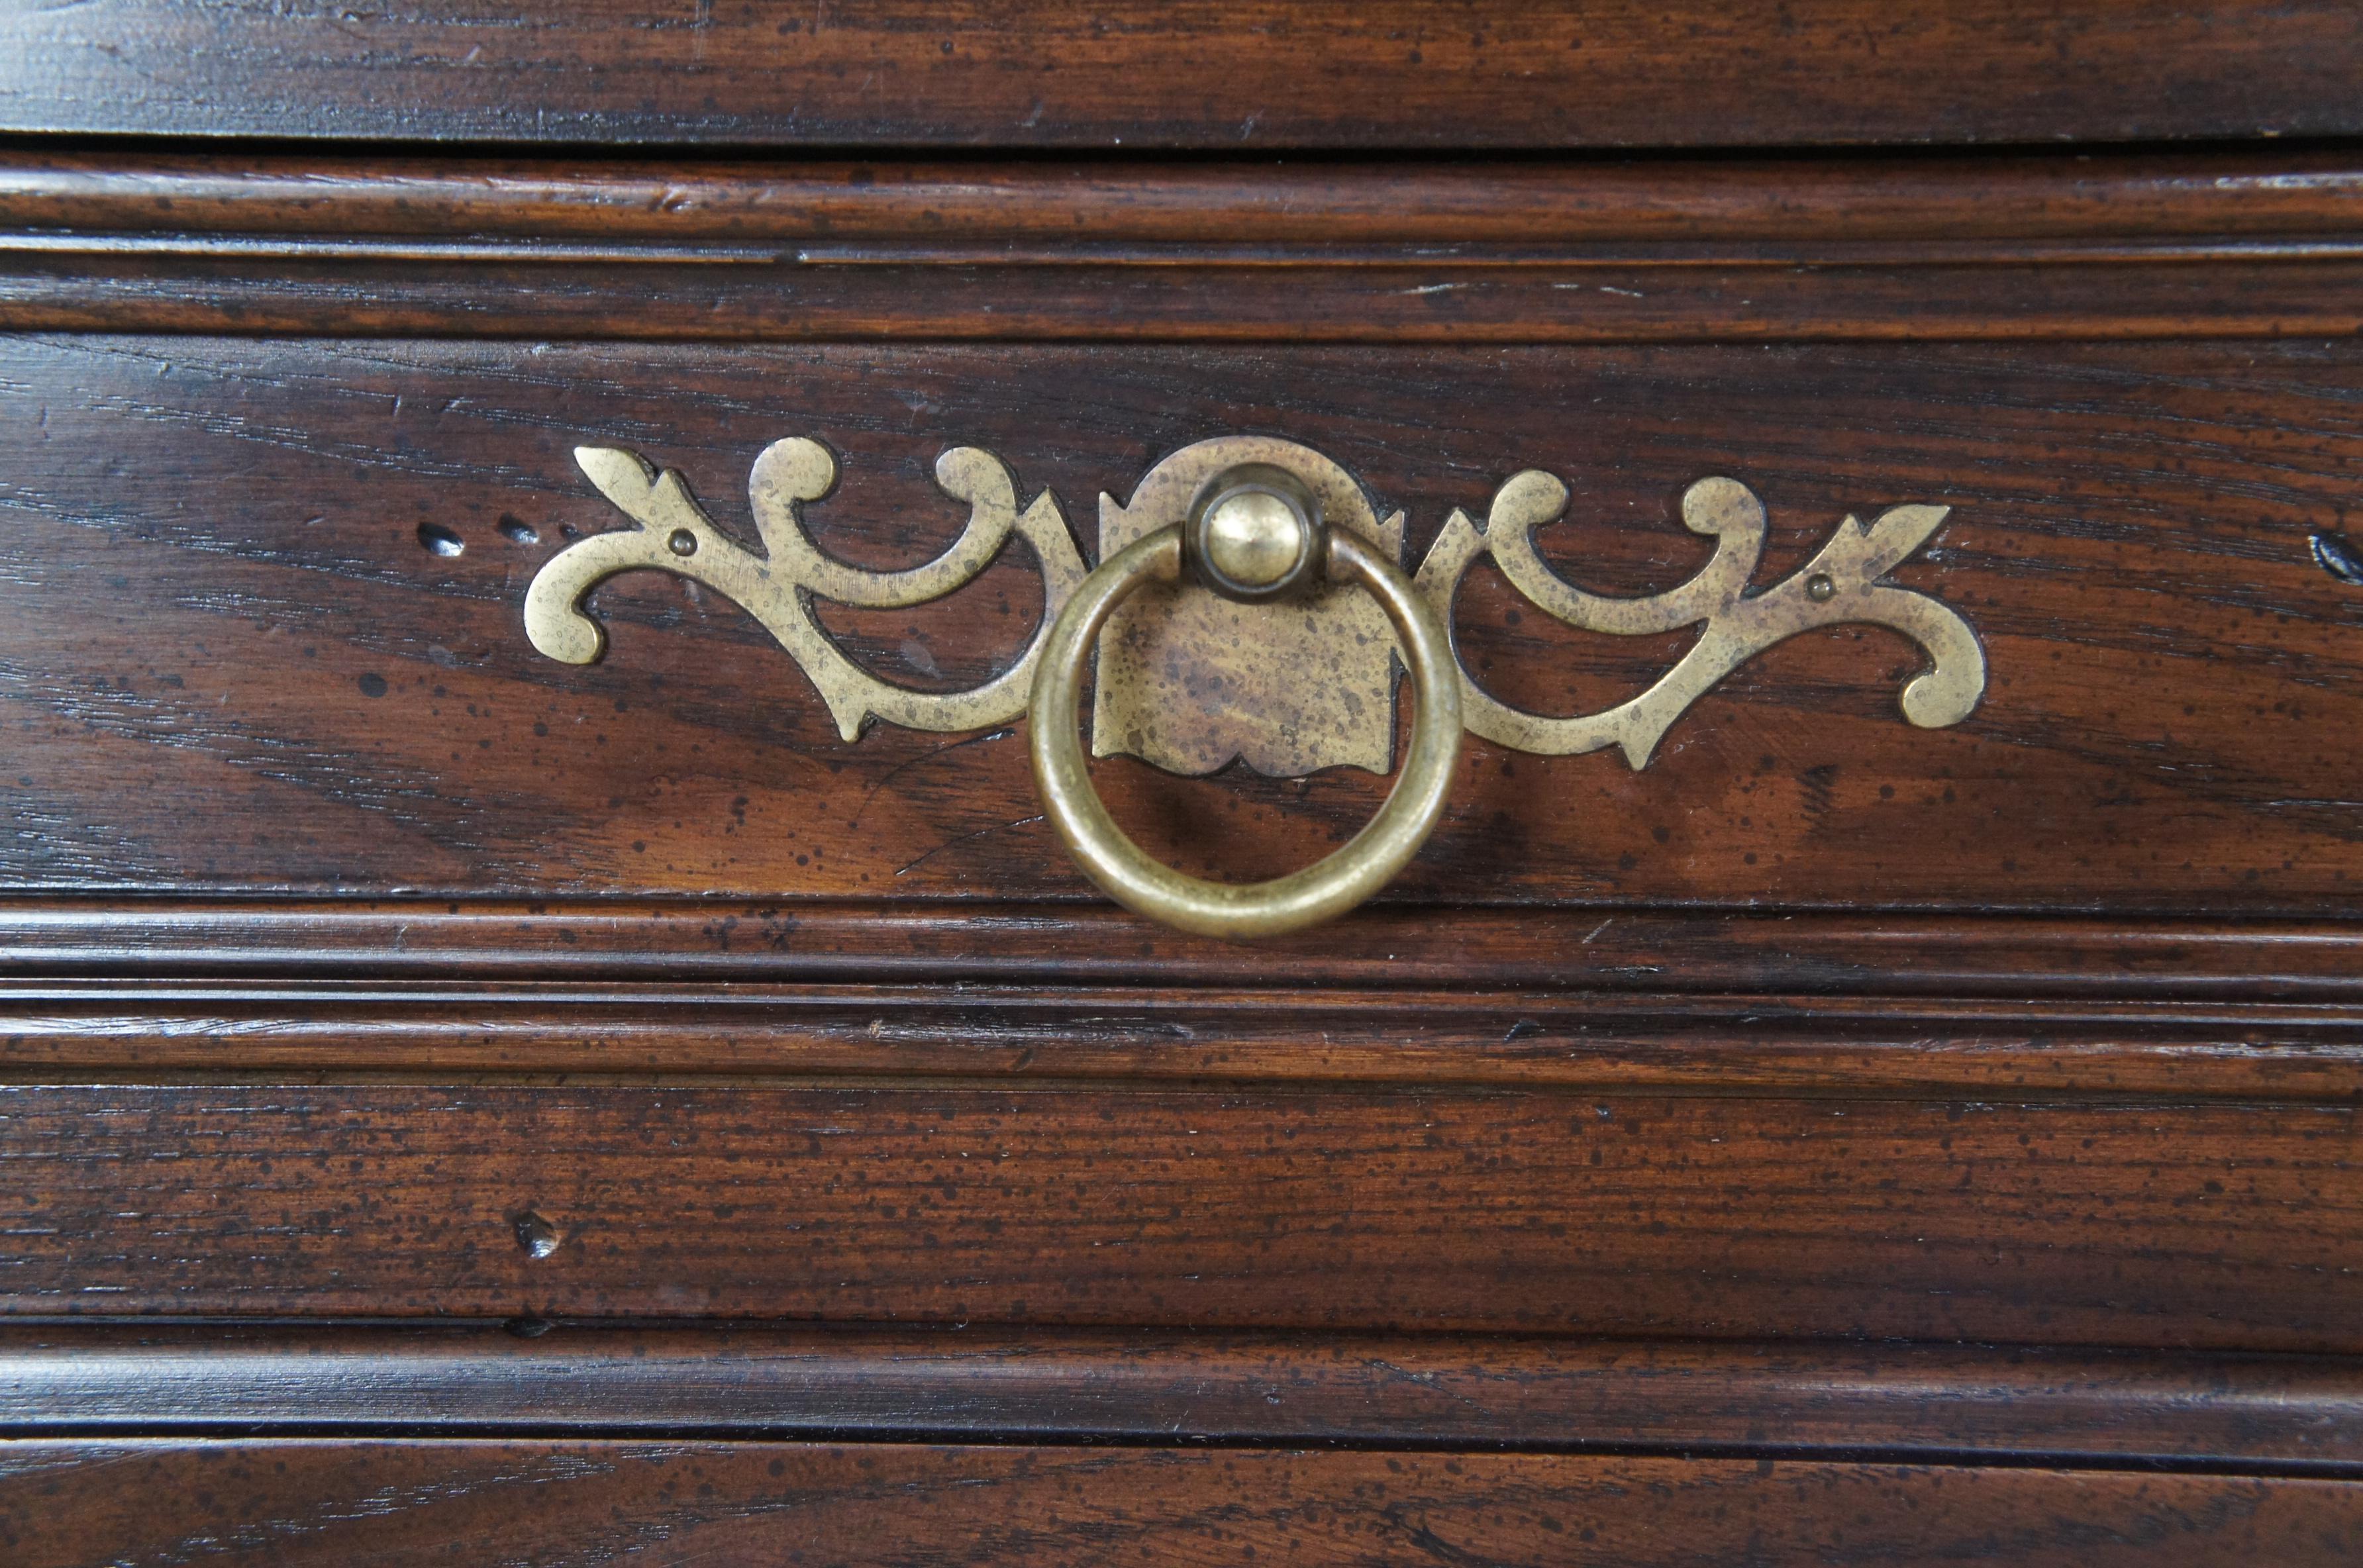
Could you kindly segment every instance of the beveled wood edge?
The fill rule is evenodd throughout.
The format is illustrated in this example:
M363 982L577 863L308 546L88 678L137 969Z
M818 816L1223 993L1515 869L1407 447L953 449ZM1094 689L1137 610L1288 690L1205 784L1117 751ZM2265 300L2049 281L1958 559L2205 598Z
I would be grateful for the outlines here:
M1514 1088L1601 1094L1794 1095L2029 1102L2206 1099L2346 1105L2363 1099L2363 1011L2342 1004L2068 1000L1394 989L729 983L0 980L0 1082L405 1078L726 1080L1311 1083Z
M1465 345L1743 342L1973 342L2340 338L2363 331L2363 259L2352 245L2259 250L2232 247L2160 259L2011 254L1984 260L1665 262L1638 259L1574 264L1550 259L1481 269L1425 261L1324 260L1291 267L1109 262L950 264L903 256L866 265L714 265L704 259L659 259L664 265L502 259L0 255L0 326L13 331L375 338L473 337L576 341L794 343L830 341L1414 344Z
M1368 906L1339 923L1252 948L1165 931L1107 904L953 900L428 899L90 895L0 897L0 977L294 977L980 983L1077 986L1262 986L1282 973L1290 986L1705 993L2345 1002L2363 998L2363 920L2191 916L2129 912L2073 916L1952 911L1756 911L1595 906Z
M1895 240L1959 248L1967 242L2086 241L2114 257L2136 241L2178 240L2202 248L2258 239L2363 239L2363 155L2351 150L2247 149L2146 157L2061 153L1912 157L1564 160L1542 162L1153 162L1119 164L844 160L767 163L494 158L159 153L136 148L61 153L0 149L0 226L20 245L125 247L133 236L202 255L211 241L344 241L394 256L434 254L399 242L448 241L483 255L547 256L557 242L584 242L559 258L787 259L812 249L815 259L1160 258L1160 248L1345 251L1374 247L1440 264L1536 247L1788 244L1815 248ZM252 254L221 243L210 254Z
M744 1436L1514 1447L1541 1450L1918 1456L2327 1470L2363 1466L2363 1361L2328 1357L1883 1344L1613 1341L1473 1336L1348 1337L903 1326L559 1324L520 1319L505 1324L0 1324L0 1436L401 1431L414 1435L686 1432Z
M1373 163L656 162L158 153L136 148L58 153L0 149L0 323L16 331L387 337L449 335L638 341L1021 340L1525 343L2342 337L2363 329L2363 155L2346 150L2250 149L2137 159L2119 154Z

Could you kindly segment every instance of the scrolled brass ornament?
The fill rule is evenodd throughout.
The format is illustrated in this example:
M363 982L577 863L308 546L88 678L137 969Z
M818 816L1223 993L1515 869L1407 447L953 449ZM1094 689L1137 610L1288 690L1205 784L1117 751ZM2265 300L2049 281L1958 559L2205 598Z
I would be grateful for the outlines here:
M1588 715L1552 719L1512 708L1485 693L1464 673L1464 720L1472 733L1503 746L1541 755L1572 755L1618 745L1634 769L1645 767L1659 739L1690 705L1755 654L1808 629L1847 623L1884 624L1920 644L1932 666L1905 684L1901 701L1905 719L1923 728L1958 724L1973 711L1984 691L1986 661L1968 623L1940 601L1880 580L1932 536L1949 510L1933 505L1892 506L1867 525L1849 514L1811 560L1769 590L1747 592L1767 534L1766 510L1753 492L1736 480L1713 476L1690 484L1681 501L1684 525L1716 541L1712 558L1690 581L1662 594L1631 598L1592 595L1563 580L1541 560L1532 543L1532 531L1562 513L1569 495L1563 482L1541 470L1525 470L1497 491L1482 526L1457 508L1420 567L1417 583L1448 626L1456 588L1479 556L1489 554L1514 587L1540 610L1580 629L1618 635L1651 635L1705 624L1692 647L1650 688L1614 708Z
M830 493L837 480L836 458L816 440L790 436L763 449L750 474L749 500L764 553L751 552L721 533L698 505L677 470L659 471L635 452L613 447L578 447L575 460L595 487L638 526L583 538L548 561L529 586L524 612L528 638L539 652L563 662L588 665L605 654L605 634L581 603L594 586L623 570L657 569L689 578L731 599L756 618L808 675L847 741L857 740L872 717L915 730L958 732L1005 723L1023 711L1051 619L1084 576L1083 565L1055 500L1047 491L1020 513L1010 471L994 455L971 447L948 449L935 465L937 486L972 509L961 536L936 559L901 572L879 573L852 567L823 553L804 529L800 508ZM1045 597L1043 626L1018 663L983 685L956 693L924 692L891 684L867 672L837 646L811 613L815 597L862 608L906 608L943 597L972 580L993 562L1014 532L1031 544L1040 564Z
M635 526L582 538L547 561L527 590L524 619L534 647L566 663L597 660L605 639L583 602L599 582L627 569L658 569L698 580L751 613L809 676L847 742L875 720L937 733L993 728L1032 710L1032 756L1046 813L1087 875L1127 906L1193 931L1239 939L1292 931L1344 912L1407 864L1441 814L1462 727L1494 745L1546 756L1618 748L1636 770L1691 705L1751 657L1802 631L1848 623L1885 625L1917 643L1929 663L1902 689L1903 715L1920 727L1955 725L1973 712L1986 687L1984 653L1966 620L1936 598L1884 580L1945 522L1943 505L1892 505L1867 524L1848 515L1805 564L1768 589L1750 591L1768 530L1762 502L1736 479L1699 479L1681 498L1683 525L1715 542L1711 559L1687 581L1663 593L1625 598L1585 591L1543 562L1532 535L1565 513L1567 486L1541 469L1516 472L1494 494L1482 522L1456 508L1414 575L1403 571L1403 514L1380 516L1352 476L1316 450L1273 436L1220 436L1177 450L1152 467L1125 502L1100 497L1099 569L1088 574L1058 502L1047 490L1021 509L1008 467L981 447L953 447L937 461L937 485L971 509L962 535L936 559L900 572L866 571L828 557L805 532L801 508L833 491L838 463L819 441L795 436L764 448L750 472L749 499L761 548L749 550L716 528L681 477L620 447L577 447L577 464ZM1392 760L1397 664L1411 673L1416 692L1412 746L1397 785L1371 824L1335 856L1292 876L1249 886L1200 882L1148 859L1115 827L1092 790L1075 723L1084 669L1095 653L1091 753L1129 753L1176 773L1206 774L1233 762L1287 778L1341 765L1383 771ZM1692 646L1645 691L1599 712L1559 717L1525 712L1485 693L1458 661L1450 631L1454 598L1469 569L1488 555L1516 591L1546 613L1587 632L1632 636L1700 627ZM1046 610L1037 635L1011 668L969 690L927 693L892 684L864 669L834 643L812 613L815 599L870 608L904 608L953 593L988 568L1015 535L1038 559Z

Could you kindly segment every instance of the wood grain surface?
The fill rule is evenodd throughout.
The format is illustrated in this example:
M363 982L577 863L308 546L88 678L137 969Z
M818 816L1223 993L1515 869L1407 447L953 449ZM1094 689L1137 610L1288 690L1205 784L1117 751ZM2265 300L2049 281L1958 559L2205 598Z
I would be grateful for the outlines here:
M1555 1563L1602 1568L1694 1568L1741 1562L1772 1567L1922 1561L2084 1568L2343 1564L2363 1542L2363 1489L2346 1482L2135 1473L1542 1455L720 1444L696 1441L21 1441L0 1444L0 1540L24 1568L102 1562L141 1568L198 1561L297 1564L442 1561L564 1563L1133 1564L1279 1561L1310 1564Z
M345 1084L14 1088L0 1091L10 1176L0 1222L14 1240L0 1293L6 1312L275 1316L694 1316L1775 1337L1834 1336L2347 1353L2363 1349L2363 1204L2352 1106L1809 1099L1520 1091L1120 1088L1048 1082L1029 1088Z
M12 248L92 256L133 249L272 259L293 254L424 256L438 243L491 253L790 259L905 255L1006 259L1151 256L1194 250L1247 259L1385 255L1444 265L1597 254L1692 256L1697 247L1748 247L1790 261L1909 244L1924 259L2044 246L2043 255L2196 253L2239 244L2352 245L2363 200L2363 154L2283 145L2135 156L2111 150L1787 157L1468 160L915 160L905 158L762 160L383 155L343 150L168 152L138 143L83 152L24 140L0 150L0 226Z
M734 348L17 337L0 362L26 419L8 425L0 693L17 817L0 869L16 890L1073 898L1084 892L1040 821L1015 729L954 741L887 729L840 742L791 662L735 608L659 576L601 590L613 651L592 669L541 659L517 619L526 580L565 539L618 521L566 456L579 441L625 442L685 471L727 527L752 454L782 434L819 434L844 455L841 491L813 513L824 544L871 566L923 559L960 522L922 476L946 445L981 443L1012 462L1026 497L1048 486L1088 536L1093 496L1128 488L1157 454L1218 429L1274 428L1323 447L1410 516L1414 545L1526 465L1566 476L1573 517L1543 536L1564 571L1611 592L1671 585L1703 558L1670 498L1702 473L1742 476L1767 498L1775 535L1762 579L1788 569L1846 516L1909 499L1951 505L1943 531L1896 577L1956 606L1983 637L1993 678L1982 708L1957 729L1915 731L1893 704L1917 657L1880 632L1841 627L1759 657L1686 715L1643 773L1606 756L1541 760L1470 744L1442 827L1391 897L1414 903L1587 903L2328 916L2348 912L2363 867L2353 785L2363 592L2319 565L2311 541L2346 528L2363 449L2351 389L2363 352L2346 343L1491 349ZM1366 818L1386 784L1367 774L1182 781L1121 762L1100 773L1118 816L1155 851L1195 872L1308 862ZM1496 693L1545 712L1594 707L1661 671L1682 640L1594 638L1556 628L1484 572L1460 603L1468 659ZM922 611L828 614L858 657L909 684L976 681L1015 653L1037 616L1034 571L1016 551L967 591ZM463 554L427 549L427 526L449 529Z
M45 997L165 1017L196 997L224 1006L247 996L267 1017L286 983L303 978L338 986L493 981L795 984L792 997L821 999L814 986L951 982L1060 990L1077 986L1260 990L1273 980L1272 954L1286 954L1286 984L1366 992L1426 989L1460 995L1473 1006L1517 1006L1521 995L1643 993L1641 1011L1699 994L1693 1022L1735 1001L1758 1023L1795 1009L1842 1009L1844 997L1975 999L1969 1018L2143 1018L2153 1026L2237 1027L2232 1017L2170 1003L2257 1004L2256 1024L2335 1026L2363 986L2363 930L2335 916L2311 921L2115 915L2037 917L1887 911L1756 913L1577 902L1552 909L1454 907L1449 944L1431 943L1437 916L1414 906L1370 906L1350 923L1254 949L1150 928L1113 906L971 900L482 899L124 898L22 895L0 900L0 965L15 1017L42 1019ZM2044 1013L2044 1004L2078 1000L2102 1010ZM210 982L202 992L141 990L194 979ZM104 988L45 992L40 983L72 979ZM782 996L747 988L731 994L755 1004ZM571 999L604 1005L615 996L594 988Z
M557 9L508 0L383 6L212 5L197 0L100 0L11 11L0 33L0 128L18 132L761 147L1331 148L1529 148L2101 140L2354 134L2363 127L2352 90L2363 48L2352 8L2335 0L2191 0L2164 9L2135 0L1969 0L1906 6L1869 0L1747 0L1736 4L1459 3L1441 10L1416 0L1307 5L1282 0L1206 0L1178 8L1150 0L907 0L789 10L736 0L656 11L621 0L586 0Z
M1459 342L2346 336L2363 328L2357 217L2363 171L2353 153L2224 151L2156 159L2091 156L1357 163L673 163L35 152L0 154L0 315L20 329L449 335L734 341L877 337Z
M1337 1444L1964 1462L2039 1453L2062 1462L2354 1477L2363 1463L2363 1365L2350 1358L1929 1345L1767 1343L1477 1336L1248 1335L1147 1330L913 1329L875 1325L596 1324L516 1318L503 1324L0 1323L0 1428L11 1435L367 1435L398 1428L420 1436L656 1435Z
M298 246L263 268L229 247L27 246L0 252L0 318L23 330L438 338L460 322L485 337L803 343L848 339L1481 343L1576 343L2351 337L2363 328L2363 262L2349 243L2253 247L2229 242L2182 254L2127 254L2127 247L2053 258L2030 248L1964 256L1715 256L1700 264L1658 257L1529 260L1498 269L1327 256L1268 262L1200 255L981 259L973 255L814 255L785 265L765 255L566 255L513 246Z
M2344 1563L2363 1555L2363 22L2333 0L1581 5L996 4L327 6L92 0L0 18L0 1559L16 1563L561 1562ZM828 441L844 481L812 514L823 547L874 569L931 557L962 521L927 476L947 447L987 447L1093 545L1098 503L1182 444L1239 430L1306 441L1408 514L1412 556L1521 469L1550 469L1573 493L1543 548L1587 589L1660 591L1704 562L1674 498L1710 473L1749 483L1770 507L1766 586L1843 524L1907 502L1951 509L1895 579L1965 615L1991 662L1985 703L1957 728L1914 731L1895 708L1919 654L1880 630L1820 631L1758 657L1680 720L1649 768L1470 745L1431 846L1378 908L1259 954L1156 933L1091 897L1040 820L1016 723L972 735L837 734L796 667L733 604L649 573L598 591L611 656L585 669L534 655L519 621L526 583L565 544L621 523L572 465L577 444L625 446L682 470L726 530L746 535L749 463L782 436ZM1126 828L1186 870L1263 876L1342 842L1387 789L1369 773L1182 780L1120 761L1097 775ZM1459 595L1463 651L1488 690L1554 714L1608 706L1680 657L1688 634L1619 641L1564 630L1483 568ZM857 660L913 687L974 685L1016 657L1041 602L1025 550L945 602L822 616Z
M955 965L903 986L681 981L655 983L11 982L0 987L0 1081L141 1079L162 1074L645 1074L681 1082L747 1077L1266 1082L1496 1084L2022 1099L2092 1097L2355 1104L2363 1048L2352 1002L2036 1001L1886 995L1672 993L1589 988L1581 971L1559 990L1317 988L1312 980L1251 989L1106 983L1071 974L1054 988L963 981ZM945 941L991 946L989 933L951 930Z

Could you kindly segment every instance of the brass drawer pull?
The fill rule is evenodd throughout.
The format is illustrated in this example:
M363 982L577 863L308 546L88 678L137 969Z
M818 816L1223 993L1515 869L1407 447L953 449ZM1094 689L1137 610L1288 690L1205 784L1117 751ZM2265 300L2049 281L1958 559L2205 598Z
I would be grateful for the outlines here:
M1125 547L1091 572L1057 618L1036 676L1029 712L1033 775L1048 819L1078 865L1102 889L1129 909L1185 931L1235 940L1277 935L1321 923L1351 909L1387 884L1416 853L1442 814L1462 734L1459 673L1447 630L1408 576L1349 533L1326 531L1315 510L1289 494L1285 476L1234 472L1219 479L1187 526L1171 524ZM1144 853L1116 826L1092 784L1075 719L1085 664L1110 613L1145 582L1178 582L1186 569L1226 597L1251 603L1335 575L1359 582L1383 608L1410 667L1415 694L1412 739L1401 776L1376 816L1342 848L1304 870L1253 885L1210 882L1177 872Z
M1414 575L1403 571L1404 515L1380 516L1354 476L1315 449L1277 437L1231 435L1172 451L1140 478L1127 502L1100 496L1098 569L1087 573L1063 511L1047 490L1024 504L1008 466L982 448L953 447L937 460L937 485L971 510L962 535L936 559L897 573L863 570L826 555L805 530L802 508L832 493L838 463L821 443L800 436L775 442L755 460L749 497L761 547L749 548L713 525L681 478L618 447L578 447L582 471L637 526L584 537L546 562L527 591L525 626L538 650L571 664L599 658L605 640L583 601L609 575L649 568L704 582L753 614L808 675L849 743L873 720L946 733L1005 724L1031 709L1033 767L1049 821L1092 880L1130 908L1191 931L1239 939L1296 930L1345 912L1406 865L1438 820L1463 726L1490 744L1552 756L1617 748L1636 770L1691 705L1755 654L1803 631L1843 624L1881 624L1917 643L1928 660L1901 691L1903 716L1921 728L1957 724L1977 708L1987 683L1983 647L1962 615L1933 596L1887 580L1941 526L1947 506L1892 505L1867 522L1848 515L1802 566L1761 590L1751 586L1769 529L1765 506L1745 484L1725 477L1698 479L1680 500L1682 525L1714 542L1714 557L1686 583L1634 599L1586 592L1544 562L1530 536L1564 513L1568 487L1541 469L1518 471L1497 489L1482 518L1454 509ZM1111 821L1089 781L1074 716L1093 654L1092 755L1131 755L1172 772L1204 776L1237 760L1267 776L1298 777L1345 765L1386 772L1394 756L1397 650L1412 673L1417 707L1402 777L1377 815L1345 848L1304 871L1256 885L1209 884L1145 856ZM1649 687L1611 708L1564 717L1526 712L1489 695L1459 663L1450 634L1452 602L1466 573L1489 556L1514 591L1554 619L1590 633L1629 637L1698 626L1692 646ZM989 681L960 692L918 691L883 680L838 648L813 613L815 599L870 607L912 606L957 591L988 567L1014 535L1031 546L1042 575L1044 622L1020 659Z

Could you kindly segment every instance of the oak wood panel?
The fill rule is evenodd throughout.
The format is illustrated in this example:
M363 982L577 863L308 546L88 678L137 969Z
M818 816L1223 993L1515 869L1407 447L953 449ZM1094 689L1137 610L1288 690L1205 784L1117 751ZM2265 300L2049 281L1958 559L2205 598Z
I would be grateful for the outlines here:
M980 986L953 973L930 985L334 983L17 981L0 987L0 1080L150 1078L167 1074L656 1074L676 1081L761 1075L1542 1085L1876 1096L2258 1099L2351 1104L2363 1098L2363 1025L2351 1005L2091 1001L2047 1002L1849 996L1490 991L1473 988L1380 989Z
M2132 0L1972 0L1904 6L1876 0L1748 0L1736 4L1470 3L1439 10L1417 0L1308 5L1281 0L1214 0L1179 7L1145 0L907 0L789 10L734 0L658 13L623 0L587 0L558 9L500 0L381 6L201 4L194 0L96 0L74 6L15 9L0 32L0 129L163 135L800 146L1020 146L1081 148L1514 148L2097 140L2356 134L2363 129L2351 84L2363 66L2363 28L2337 0L2191 0L2166 8Z
M17 1088L1 1090L7 1255L0 1307L16 1314L719 1316L1771 1337L1851 1336L2349 1353L2363 1347L2363 1206L2352 1107L1879 1101L1400 1089L1265 1091L933 1086L828 1088L327 1085Z
M337 1564L449 1561L460 1541L471 1560L508 1563L698 1562L1131 1564L1267 1561L1323 1564L1543 1562L1636 1568L1891 1562L1908 1560L2084 1567L2345 1563L2363 1542L2363 1489L2348 1483L2285 1478L1579 1456L569 1441L34 1441L0 1444L0 1540L25 1568L105 1562L134 1568L191 1561Z
M845 453L844 488L814 513L823 543L871 565L922 558L958 524L921 475L949 442L985 444L1082 517L1166 449L1221 428L1276 428L1325 448L1413 517L1414 543L1528 464L1565 474L1575 499L1553 548L1589 586L1625 592L1680 580L1703 554L1669 512L1679 485L1719 470L1757 485L1775 520L1767 578L1792 566L1848 512L1938 499L1955 511L1926 553L1896 574L1961 609L1986 641L1993 681L1982 709L1955 730L1912 730L1893 706L1917 656L1860 628L1813 635L1761 657L1690 712L1644 773L1606 756L1541 760L1470 745L1443 826L1391 897L1408 903L1559 902L2344 916L2363 870L2353 782L2363 682L2363 593L2318 565L2311 541L2343 529L2363 460L2354 343L1498 349L749 348L14 338L0 367L28 418L8 427L0 691L18 828L0 856L14 889L1072 899L1084 891L1041 823L1014 729L954 743L889 729L841 743L790 662L734 608L654 576L601 591L615 646L605 665L581 670L534 655L517 622L527 578L566 537L615 521L565 456L579 440L623 440L685 470L727 523L752 453L781 434L818 432ZM1364 774L1179 781L1123 762L1102 769L1117 813L1155 849L1194 870L1308 862L1367 816L1385 784ZM1662 670L1681 643L1547 631L1489 576L1462 594L1470 661L1503 696L1550 712L1593 707ZM1015 653L1035 621L1033 572L1014 558L941 606L831 617L856 653L897 679L976 680ZM425 522L465 541L457 558L421 547Z
M417 1436L541 1434L923 1436L1000 1439L1517 1446L1536 1451L1703 1452L1734 1457L2025 1458L2348 1475L2363 1463L2363 1364L2351 1359L1914 1345L1761 1344L1454 1336L1252 1336L1139 1331L920 1331L870 1325L593 1325L516 1319L503 1326L72 1324L0 1325L0 1430L13 1435L319 1435L405 1430Z
M526 240L570 253L756 255L895 254L1067 257L1196 249L1268 256L1390 253L1443 263L1618 246L1633 256L1755 245L1806 257L1904 240L1925 258L2041 243L2143 251L2246 242L2353 240L2363 223L2363 155L2346 149L2225 149L2137 157L2103 153L1708 160L1636 156L1610 160L912 161L546 159L152 151L143 147L67 153L22 143L0 151L0 227L11 247L145 247L205 253L209 240L245 241L249 256L311 241L396 248L405 242Z

